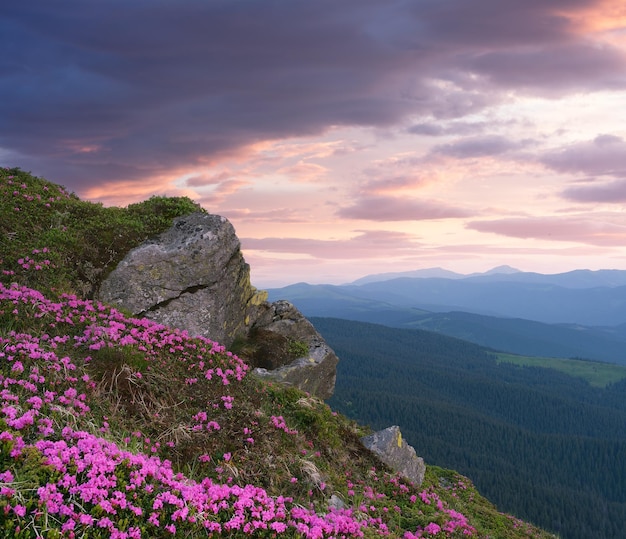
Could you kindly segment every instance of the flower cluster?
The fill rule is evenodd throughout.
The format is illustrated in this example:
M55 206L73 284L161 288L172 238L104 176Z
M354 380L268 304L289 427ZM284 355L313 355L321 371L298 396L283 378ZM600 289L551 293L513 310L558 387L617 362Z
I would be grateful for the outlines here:
M28 450L31 459L34 451L47 470L48 481L37 489L37 501L31 498L25 505L20 486L9 469L2 473L3 485L2 495L8 499L4 514L12 513L17 526L27 526L29 522L42 527L45 522L55 522L66 537L80 536L92 528L106 532L103 536L121 539L156 536L159 529L175 534L201 528L217 535L239 531L256 536L262 531L279 533L292 529L310 539L344 536L362 537L364 528L373 523L355 519L351 510L333 510L325 515L294 505L290 498L271 498L263 489L250 485L245 486L217 484L207 477L198 483L175 473L167 461L123 450L113 443L90 433L66 427L61 430L59 440L42 439L32 444L25 444L23 438L4 431L1 437L4 451L10 450L12 460L18 459ZM380 532L386 528L379 522Z
M293 435L298 433L298 431L294 429L290 429L287 425L283 416L276 416L272 415L270 419L271 423L276 429L281 430L288 434Z
M138 347L148 362L161 360L165 351L208 380L213 376L223 385L242 381L248 366L220 346L206 339L191 338L185 332L173 331L147 320L130 319L114 309L67 295L58 302L51 301L35 290L15 285L8 287L0 284L0 315L5 321L13 318L30 321L42 330L39 336L11 331L0 339L0 467L1 481L0 522L5 521L5 530L16 534L31 529L35 535L51 526L67 537L77 537L89 531L90 535L122 539L154 536L164 532L174 534L202 528L213 534L239 532L247 534L295 532L312 539L343 536L361 537L366 527L385 529L384 523L376 519L355 518L350 509L333 510L320 516L311 508L303 508L286 497L271 498L261 487L235 485L231 478L225 485L206 478L196 481L174 471L169 461L141 452L132 452L101 436L109 429L106 421L92 432L78 426L94 422L86 393L95 388L95 383L83 368L92 358L85 355L83 366L70 356L58 352L71 348L92 353L113 347ZM221 428L205 409L189 418L194 426L207 431ZM18 478L23 469L40 469L35 497L29 495L29 487ZM219 400L225 410L233 409L234 397L224 394ZM276 427L288 430L283 418L274 416L272 420ZM76 330L73 341L62 329L68 326ZM233 456L225 452L223 459L228 463ZM246 427L243 434L249 435L251 430Z

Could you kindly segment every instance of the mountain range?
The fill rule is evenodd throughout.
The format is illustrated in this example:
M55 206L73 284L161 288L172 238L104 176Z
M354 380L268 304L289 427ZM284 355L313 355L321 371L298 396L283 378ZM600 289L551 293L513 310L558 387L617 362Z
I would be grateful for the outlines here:
M626 270L580 270L557 274L543 274L518 271L508 266L503 266L482 274L463 275L436 268L400 274L392 273L367 276L352 283L341 285L314 285L300 283L277 289L268 290L270 300L286 299L292 302L307 316L333 317L381 324L393 327L425 329L460 338L495 349L519 354L568 358L573 357L626 364Z

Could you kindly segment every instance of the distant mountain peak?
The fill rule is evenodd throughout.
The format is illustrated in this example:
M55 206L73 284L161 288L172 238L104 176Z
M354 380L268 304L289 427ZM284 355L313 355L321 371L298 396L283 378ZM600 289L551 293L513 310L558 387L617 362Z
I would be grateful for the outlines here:
M512 267L508 265L500 265L489 270L483 273L483 275L502 274L506 274L521 273L521 270Z
M459 279L463 278L466 276L438 267L435 268L430 268L399 272L392 272L368 275L354 281L349 284L358 285L366 284L372 282L385 281L398 278L436 278Z
M398 278L433 278L456 279L462 279L468 277L474 277L490 275L522 273L521 271L508 265L501 265L483 273L478 272L467 275L458 273L439 267L428 268L409 271L384 273L368 275L350 283L354 285L360 285L380 281L385 281Z

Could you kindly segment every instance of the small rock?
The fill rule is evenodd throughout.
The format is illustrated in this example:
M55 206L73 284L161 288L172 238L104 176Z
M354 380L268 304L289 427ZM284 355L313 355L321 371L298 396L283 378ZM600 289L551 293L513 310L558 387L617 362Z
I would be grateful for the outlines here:
M423 482L426 468L423 458L417 456L414 448L406 443L402 436L398 426L392 426L361 439L364 446L378 455L381 460L391 468L399 473L404 477L418 486Z

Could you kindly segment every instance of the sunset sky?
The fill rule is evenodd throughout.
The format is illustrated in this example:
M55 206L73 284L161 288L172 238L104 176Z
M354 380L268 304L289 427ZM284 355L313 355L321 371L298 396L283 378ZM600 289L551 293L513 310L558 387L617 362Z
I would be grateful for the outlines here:
M69 188L82 198L120 206L156 195L187 195L211 212L228 217L237 231L255 286L272 287L301 281L341 283L372 273L440 267L467 274L507 263L522 270L554 273L576 269L626 268L626 2L620 0L68 0L32 0L1 3L0 14L0 166L17 166Z

